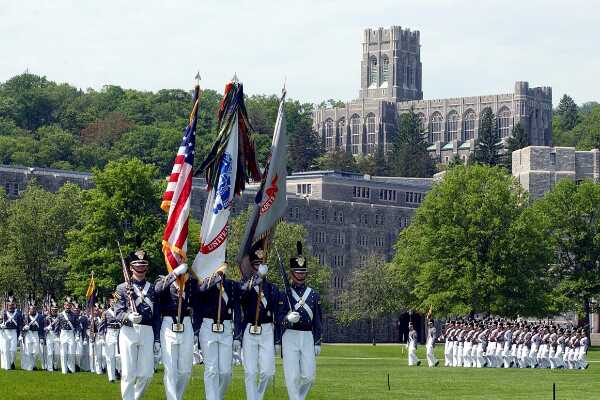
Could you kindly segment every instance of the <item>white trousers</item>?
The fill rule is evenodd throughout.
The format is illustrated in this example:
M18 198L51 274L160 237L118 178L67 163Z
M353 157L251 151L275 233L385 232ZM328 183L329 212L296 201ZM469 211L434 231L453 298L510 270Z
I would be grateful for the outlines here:
M0 339L2 342L2 346L3 350L2 355L2 368L8 371L15 362L17 347L17 342L18 338L16 329L4 329L2 333L2 337Z
M60 358L60 343L59 338L51 331L46 332L46 354L45 367L47 371L52 371L59 368Z
M41 359L40 342L39 337L37 331L28 331L23 334L24 340L23 339L24 344L21 353L21 368L24 370L31 371L35 366L36 360L40 359L43 367L43 362Z
M190 378L192 368L193 354L193 345L194 335L190 317L183 318L184 331L179 333L172 331L173 318L169 317L163 317L160 334L162 357L164 368L163 380L165 388L165 392L167 400L181 400Z
M472 342L465 342L463 346L463 365L465 368L469 368L473 366L472 361L471 353L472 349Z
M444 352L445 360L444 366L448 367L453 365L453 352L454 342L452 341L447 341L445 344Z
M275 373L275 359L274 336L273 324L262 324L262 329L260 335L251 334L249 331L251 324L247 324L243 337L242 354L242 361L245 373L245 380L246 396L247 400L262 400L266 390Z
M61 330L59 339L60 345L60 351L61 369L63 374L67 374L68 372L75 373L75 358L76 344L74 335L73 331L69 330Z
M461 342L456 342L454 343L453 354L453 367L461 367L463 362L462 357L462 353L463 343Z
M416 354L416 345L413 341L409 341L407 353L408 353L408 366L418 365L419 360Z
M426 351L428 366L431 367L435 367L435 366L438 362L437 358L435 357L433 344L428 343L426 346Z
M107 328L105 339L105 362L109 381L116 381L117 359L117 354L119 333L119 329L111 328Z
M89 341L89 361L90 371L99 374L103 374L104 362L104 352L105 340L103 336L97 334L93 342Z
M0 329L0 368L4 369L8 369L6 367L6 340L5 331L4 329Z
M224 331L220 333L212 331L213 320L208 318L204 318L201 326L199 335L200 343L204 359L204 379L206 400L220 400L224 399L227 388L231 380L233 355L232 351L233 341L233 329L231 321L223 321Z
M135 324L131 327L127 326L123 326L120 331L119 340L119 345L121 353L122 371L121 388L121 392L123 400L137 400L141 398L154 373L154 354L153 350L154 340L154 334L151 326Z
M316 365L313 334L309 331L300 331L287 329L282 336L282 348L284 376L288 393L289 400L304 400L315 381L316 371Z

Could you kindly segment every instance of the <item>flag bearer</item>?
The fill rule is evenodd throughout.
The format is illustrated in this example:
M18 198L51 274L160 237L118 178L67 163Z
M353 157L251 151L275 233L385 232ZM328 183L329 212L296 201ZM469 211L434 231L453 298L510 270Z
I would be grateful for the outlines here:
M268 268L264 261L265 252L261 246L254 246L250 251L249 260L255 273L250 279L241 285L241 305L244 317L243 323L238 329L243 332L242 347L242 361L245 373L246 399L251 400L259 400L263 398L268 385L275 373L275 344L280 343L279 331L276 327L276 320L280 295L277 287L266 279Z
M43 369L43 362L41 348L44 338L44 317L38 313L34 300L30 298L29 302L28 313L23 325L23 345L21 359L21 365L22 369L30 371L35 368L36 360L39 359Z
M205 395L207 400L220 400L224 398L232 376L233 352L239 353L241 344L241 326L240 290L237 282L225 278L224 274L219 273L210 279L206 279L200 288L200 292L194 304L194 317L199 328L199 340L203 358Z
M297 256L290 259L291 279L292 283L289 292L281 295L279 316L284 332L282 338L282 350L285 382L287 387L288 395L291 400L304 400L315 381L316 371L316 357L321 353L321 335L322 331L321 310L321 301L319 293L305 284L307 272L307 259L303 256L301 243L297 242Z
M186 274L188 268L187 264L181 264L166 276L160 276L155 283L155 292L160 305L160 311L162 318L160 337L164 370L163 380L167 400L181 400L190 378L193 360L194 329L192 325L192 300L197 292L197 281ZM180 286L177 277L184 277L183 290L180 294Z
M408 346L408 366L414 366L414 365L418 366L422 363L417 357L416 353L417 347L417 342L418 338L417 333L412 322L409 322Z
M121 380L121 392L123 400L137 400L141 398L151 380L154 373L154 354L160 351L159 333L160 329L160 316L153 283L145 281L149 266L148 258L144 250L139 250L130 254L128 258L128 265L131 272L131 284L129 288L126 282L118 285L117 290L119 300L115 308L117 318L122 324L119 336L119 347L121 354L122 375Z
M439 362L434 353L434 349L435 343L437 338L436 329L431 319L428 323L428 328L426 346L428 366L431 367L435 367L439 365Z

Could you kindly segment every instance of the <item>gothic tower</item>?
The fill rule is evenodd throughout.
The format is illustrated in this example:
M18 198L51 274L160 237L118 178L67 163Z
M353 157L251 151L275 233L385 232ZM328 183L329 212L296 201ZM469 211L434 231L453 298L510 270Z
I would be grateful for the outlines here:
M391 101L396 102L410 100L419 100L423 99L422 88L422 68L420 58L420 36L419 31L411 31L395 25L389 28L365 29L364 34L361 68L361 86L359 98L364 99L371 99Z

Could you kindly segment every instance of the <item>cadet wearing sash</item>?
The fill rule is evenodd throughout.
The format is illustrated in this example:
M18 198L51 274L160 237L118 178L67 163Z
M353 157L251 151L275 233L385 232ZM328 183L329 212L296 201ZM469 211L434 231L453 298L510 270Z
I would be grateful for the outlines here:
M282 350L284 374L289 400L304 400L315 381L316 371L316 362L315 357L319 355L321 351L322 322L321 315L321 301L319 293L315 290L305 285L305 280L307 272L307 259L303 256L301 243L297 241L297 256L290 259L290 275L292 283L288 292L281 296L279 318L284 331L282 338Z
M409 322L408 345L407 343L408 362L408 366L420 366L421 362L418 358L416 354L418 339L417 333L412 322Z
M3 310L2 318L0 322L0 345L2 348L2 358L1 362L2 368L6 370L15 369L15 365L17 346L23 324L23 317L20 311L16 307L15 298L10 294L7 300L7 309Z
M75 336L79 328L78 320L72 311L72 301L70 297L67 297L64 303L63 310L58 316L54 329L54 334L58 337L59 343L61 367L62 374L75 373L75 357L76 347Z
M427 359L429 367L435 367L439 365L439 361L436 357L434 353L434 349L436 340L437 340L437 336L436 329L431 319L428 323L427 339L426 344Z
M76 371L90 371L90 365L89 354L90 350L88 340L88 329L90 322L90 320L86 314L81 312L79 304L74 300L72 310L77 319L78 324L75 336L75 361Z
M233 352L239 353L241 345L241 320L240 291L238 283L226 278L224 274L219 273L209 279L205 279L200 288L200 292L194 303L194 311L195 325L199 327L199 341L203 357L204 369L204 382L206 400L220 400L224 398L232 376Z
M115 310L117 318L122 324L119 336L119 347L121 354L122 375L121 380L121 392L123 400L137 400L141 398L154 374L154 353L160 352L160 315L153 285L145 280L149 265L147 255L142 249L130 254L128 258L128 265L132 275L130 288L125 282L117 286L117 291L119 298Z
M258 400L262 399L269 383L275 373L275 345L280 343L279 331L275 323L277 315L277 309L280 295L276 286L266 280L268 268L264 261L264 249L255 246L250 252L249 259L255 274L241 286L241 305L244 317L243 323L238 330L243 331L242 346L242 361L245 373L246 399L251 400Z
M58 321L58 307L54 299L51 299L49 306L49 313L45 320L45 325L44 329L45 333L46 349L46 362L45 366L46 370L50 372L59 368L60 360L60 342L58 337L54 331Z
M102 315L103 310L101 304L95 304L90 317L89 330L89 361L90 371L100 375L103 374L105 365L104 362L104 350L106 327L106 322Z
M181 264L166 276L160 276L155 283L155 290L162 318L160 333L162 360L164 367L163 381L167 400L181 400L190 378L192 368L193 354L194 329L192 325L192 311L191 306L193 298L197 291L197 281L186 274L188 268L187 264ZM180 288L177 277L186 277L182 293L179 294Z
M120 320L117 319L115 308L118 297L116 293L113 293L113 297L109 301L109 306L104 314L105 328L105 363L109 382L115 382L117 375L117 370L121 370L118 366L118 345L119 333L121 326Z
M36 360L40 359L40 363L43 369L44 367L44 362L42 355L41 347L44 341L44 318L37 310L34 301L30 298L28 314L24 319L23 331L22 335L23 339L23 343L21 359L21 368L30 371L35 368Z

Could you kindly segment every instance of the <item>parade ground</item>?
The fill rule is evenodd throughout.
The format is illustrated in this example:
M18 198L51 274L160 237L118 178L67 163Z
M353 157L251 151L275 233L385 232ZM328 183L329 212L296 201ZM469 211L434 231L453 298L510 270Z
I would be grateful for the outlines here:
M600 348L591 348L587 356L591 366L586 370L502 369L428 368L424 365L408 368L406 358L406 352L399 345L324 345L322 355L318 358L317 381L308 398L313 399L412 399L484 399L488 400L553 399L553 383L556 384L556 398L561 400L572 399L583 400L600 399ZM59 372L16 371L0 371L0 398L10 400L38 398L64 400L94 400L115 399L120 397L119 384L109 384L105 375L96 375L89 373L80 373L73 375L63 375ZM184 399L204 399L203 378L203 366L195 366L191 380ZM276 378L264 399L286 399L281 362L278 358ZM243 370L240 366L235 368L227 399L244 399ZM164 392L161 370L154 376L151 386L143 399L164 399ZM418 348L418 356L424 361L424 345ZM435 350L443 365L441 345Z

